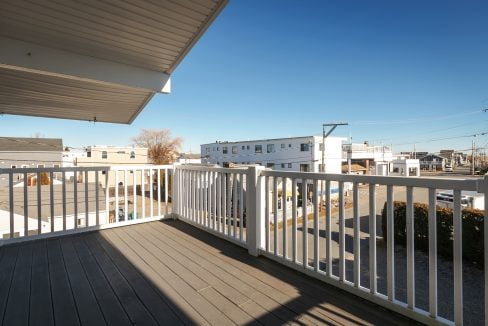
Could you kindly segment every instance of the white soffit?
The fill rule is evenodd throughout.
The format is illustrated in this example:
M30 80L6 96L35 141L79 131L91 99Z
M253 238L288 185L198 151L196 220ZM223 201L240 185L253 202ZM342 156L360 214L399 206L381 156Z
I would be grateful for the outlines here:
M168 93L170 89L170 75L226 4L227 0L143 0L133 1L111 0L86 1L52 0L0 0L0 113L99 121L122 123L131 123L155 93Z

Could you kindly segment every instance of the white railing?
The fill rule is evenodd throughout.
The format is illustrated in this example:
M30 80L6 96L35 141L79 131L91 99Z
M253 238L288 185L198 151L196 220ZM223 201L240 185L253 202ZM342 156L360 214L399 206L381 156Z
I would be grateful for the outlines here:
M0 245L15 242L73 233L133 224L161 219L171 213L171 181L173 177L173 166L145 165L141 166L92 167L38 168L0 169L0 177L3 189L0 193L3 205L0 209L0 228L1 236Z
M240 245L245 246L247 240L246 235L246 217L248 213L246 195L246 184L248 180L248 169L206 167L186 165L176 166L176 176L178 187L175 207L180 219L190 223L234 242Z
M177 170L178 190L177 213L179 218L231 240L240 239L232 231L232 217L230 200L234 200L241 195L228 195L245 192L246 196L245 216L247 241L239 241L240 245L247 247L252 255L262 255L426 324L463 324L463 294L462 207L461 203L462 191L476 191L487 194L488 179L446 179L366 176L275 171L257 167L230 169L179 166ZM438 240L436 210L436 189L443 190L449 189L454 191L453 228L453 313L441 316L438 309L439 300L447 300L438 296ZM421 277L428 280L428 301L420 307L416 300L416 282L420 277L415 273L414 198L421 189L428 209L428 273ZM401 200L406 201L406 258L401 266L406 266L406 284L400 285L395 276L402 273L395 264L395 214L394 201L397 191L401 192ZM382 237L377 234L377 205L379 192L384 198L380 205L386 204L386 248L378 246L377 241ZM227 181L237 175L246 176L246 182L240 184L241 192L233 190L235 183ZM361 230L361 216L367 219L367 231ZM346 196L347 184L352 184L352 196ZM367 252L361 253L361 242L368 244ZM320 194L321 182L325 183L325 194ZM398 291L404 290L407 294L397 295ZM488 230L488 223L484 223L484 229ZM485 269L485 283L488 278ZM352 243L347 251L348 242ZM346 198L350 206L346 206Z

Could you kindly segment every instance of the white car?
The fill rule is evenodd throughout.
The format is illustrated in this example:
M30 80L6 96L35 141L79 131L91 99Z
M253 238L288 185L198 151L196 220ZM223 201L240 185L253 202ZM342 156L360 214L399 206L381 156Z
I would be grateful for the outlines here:
M445 172L453 172L453 170L452 166L448 165L445 165L445 170L444 168Z

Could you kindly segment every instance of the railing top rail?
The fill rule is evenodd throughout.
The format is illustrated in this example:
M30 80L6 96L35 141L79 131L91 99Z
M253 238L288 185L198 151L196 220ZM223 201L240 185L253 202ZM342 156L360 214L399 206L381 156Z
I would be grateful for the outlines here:
M171 169L175 166L171 165L159 165L147 164L145 165L124 165L110 166L109 169L113 171L128 170L140 170L145 169L143 170L154 169Z
M13 174L22 173L28 173L57 172L61 172L84 171L106 171L111 168L108 166L95 166L91 167L55 167L33 168L0 168L0 174L6 174L15 173Z
M248 172L248 168L247 167L241 168L243 167L237 168L227 168L208 166L185 165L184 165L178 165L180 166L176 166L176 169L182 170L199 171L214 171L224 173L244 173L244 174Z
M484 192L483 184L485 182L482 178L478 179L464 179L442 178L433 178L427 177L423 178L415 177L383 176L356 175L336 174L330 174L306 172L288 172L272 170L263 170L260 175L265 176L284 177L298 179L317 180L365 183L370 184L388 185L397 186L407 186L423 188L450 189L454 190L477 191L481 193Z

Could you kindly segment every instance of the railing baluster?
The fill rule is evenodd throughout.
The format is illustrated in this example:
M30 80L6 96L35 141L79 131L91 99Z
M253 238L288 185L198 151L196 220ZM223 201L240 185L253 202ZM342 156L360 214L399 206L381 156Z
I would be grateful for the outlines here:
M387 189L387 290L388 298L391 302L395 299L395 295L394 262L394 203L393 186L388 184Z
M115 218L116 222L120 222L119 209L119 188L118 177L119 171L117 170L114 171L115 175L115 214ZM86 197L86 192L85 195Z
M41 234L42 222L41 224L42 218L42 212L41 189L41 182L42 182L41 178L41 174L39 171L37 174L37 203L38 223L38 233L39 235Z
M201 171L200 174L200 189L199 187L200 195L200 210L201 224L205 226L206 226L205 203L205 171Z
M219 228L218 223L218 200L219 196L218 177L218 173L219 172L215 171L211 173L212 186L213 190L212 193L213 199L212 197L213 224L213 229L218 231Z
M133 219L136 220L137 218L137 185L136 187L137 179L137 175L136 177L137 170L134 169L133 172ZM107 174L108 176L108 171Z
M89 218L89 204L88 185L88 180L89 174L87 169L85 172L85 211L85 226L88 226Z
M167 215L169 211L168 208L168 192L170 179L170 175L167 168L165 168L164 171L164 187L165 207L165 214ZM172 205L174 205L175 198L175 194L172 194ZM172 177L173 181L174 183L174 177ZM158 192L159 194L160 189L159 187Z
M53 182L51 182L50 183L50 207L51 225L51 232L54 232L55 228L54 229L55 225L54 204L54 186ZM52 181L54 176L52 170L50 173L50 180Z
M223 173L221 174L222 188L222 204L221 202L222 208L222 223L223 221L222 229L222 233L226 235L227 230L226 225L227 227L227 173Z
M78 195L77 176L77 171L74 171L73 174L74 182L73 186L73 190L74 194L73 193L74 201L73 203L74 207L74 228L77 229L78 225L77 220L78 222Z
M243 242L243 226L244 220L243 216L244 208L244 197L243 188L244 178L244 174L240 174L239 177L239 240Z
M377 293L377 269L376 246L376 184L370 184L369 187L369 262L370 284L370 293L375 294Z
M100 211L99 202L99 170L95 171L95 195L96 199L95 204L96 208L95 209L96 220L95 222L98 227L99 223L99 209Z
M27 178L28 176L26 172L25 171L23 176L24 178L24 188L23 186L24 192L24 236L28 236L28 190L27 186L28 182Z
M9 171L9 202L10 222L10 238L12 239L14 236L15 225L14 224L14 202L13 173ZM53 220L54 218L54 214L51 214L51 229L54 230L53 226L54 224ZM52 204L52 196L53 192L52 191L52 185L51 188L51 202ZM51 212L53 209L53 205L51 204Z
M307 204L307 179L302 179L302 247L303 251L302 256L302 263L304 268L307 268L308 264L308 227Z
M265 230L265 242L266 252L270 252L270 222L269 213L270 209L269 198L270 194L269 189L269 178L267 175L265 178Z
M354 285L358 288L360 285L360 280L361 276L360 265L361 258L360 247L360 228L359 193L358 184L356 181L353 185L353 218L354 240L353 238L354 244Z
M231 174L227 172L226 177L226 187L227 195L226 200L227 198L227 211L226 209L227 215L227 234L230 238L231 236L231 217L232 213L231 202L232 196L231 192L232 188L231 179Z
M157 178L157 212L158 212L157 216L160 218L162 217L161 214L161 174L162 170L158 168L157 170L156 168ZM165 174L166 176L166 168L164 168ZM167 181L167 179L164 180Z
M314 208L313 206L314 216L313 214L314 220L314 227L313 225L314 231L314 269L317 273L319 270L320 265L319 252L319 203L318 184L318 180L314 180L313 183L313 202Z
M327 179L326 184L325 205L326 205L325 209L326 231L326 273L328 277L332 276L332 248L331 237L332 233L331 230L331 181Z
M128 184L127 186L128 181L127 170L124 170L124 215L125 221L128 221ZM98 179L98 172L96 172L96 175ZM97 188L98 190L98 185Z
M63 171L62 174L62 201L63 225L63 231L66 231L66 182L65 171Z
M454 190L454 198L453 221L453 232L454 240L453 244L454 282L454 319L455 325L463 325L463 291L462 251L462 217L461 194L461 190Z
M149 169L149 179L150 197L150 216L151 218L154 217L154 203L153 184L153 169Z
M341 281L345 281L345 220L344 197L344 182L340 181L339 184L339 277Z
M233 236L236 240L237 236L237 210L238 206L237 199L238 199L237 192L237 173L234 173L233 176L233 196L232 194L233 202L232 200L233 208L233 219L232 217L233 225Z
M141 204L141 217L143 220L146 216L145 207L145 170L143 169L141 169L141 197L142 195Z
M429 209L428 213L429 255L429 309L430 315L433 319L437 317L437 229L436 206L436 189L432 188L429 188Z
M415 272L414 241L414 214L413 191L413 187L407 187L406 197L407 199L406 208L406 212L407 254L407 303L409 308L412 309L415 307Z
M273 203L274 223L274 256L278 255L278 210L278 192L277 187L278 179L277 177L273 177Z
M105 171L105 223L110 223L110 212L109 193L109 169L108 169L106 170Z
M292 179L292 240L291 238L292 244L292 261L296 263L297 263L297 199L297 179Z
M287 196L287 178L283 176L282 181L282 201L281 199L282 205L282 228L283 244L282 255L284 259L287 259L287 248Z

